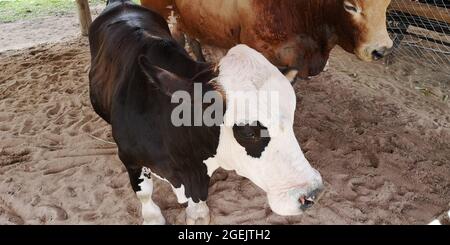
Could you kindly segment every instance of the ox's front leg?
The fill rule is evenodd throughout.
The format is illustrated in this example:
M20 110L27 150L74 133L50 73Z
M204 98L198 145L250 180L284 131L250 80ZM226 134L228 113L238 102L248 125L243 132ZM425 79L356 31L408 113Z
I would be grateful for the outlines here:
M163 225L166 223L164 218L159 207L154 203L152 199L153 187L153 183L151 179L151 175L150 171L136 164L137 161L128 155L119 150L119 157L124 164L127 170L130 180L131 185L142 205L142 214L144 221L144 225Z
M189 199L188 206L186 209L186 224L189 225L209 225L210 223L210 212L206 202L202 202L196 203Z
M154 203L152 199L153 187L153 182L151 178L151 172L144 168L143 167L140 179L142 181L139 185L141 190L136 192L136 193L142 205L142 214L144 221L143 225L164 225L166 222L159 207Z

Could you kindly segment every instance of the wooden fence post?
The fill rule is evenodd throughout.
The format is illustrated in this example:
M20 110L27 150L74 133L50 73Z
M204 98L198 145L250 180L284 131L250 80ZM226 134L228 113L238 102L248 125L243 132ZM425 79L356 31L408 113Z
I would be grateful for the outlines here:
M88 0L76 0L77 5L78 9L78 13L80 24L81 32L83 36L87 36L88 34L89 27L92 22L92 19L90 11L89 4Z

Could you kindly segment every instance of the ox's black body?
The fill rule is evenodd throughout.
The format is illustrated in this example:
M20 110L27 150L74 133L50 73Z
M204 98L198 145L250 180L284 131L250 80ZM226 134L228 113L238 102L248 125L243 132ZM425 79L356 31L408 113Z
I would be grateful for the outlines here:
M172 38L166 21L156 13L124 0L111 0L106 9L93 23L90 30L90 42L92 61L90 75L90 92L92 104L96 112L112 126L113 136L119 148L119 156L129 173L132 186L135 191L140 191L139 182L142 167L148 167L157 175L168 180L176 189L184 185L186 196L196 202L207 199L209 179L207 168L203 161L215 155L219 140L220 127L175 127L171 122L171 113L176 104L172 104L170 94L178 90L192 91L195 82L203 84L203 93L214 90L214 86L208 82L216 76L208 63L198 63L191 59L184 49Z

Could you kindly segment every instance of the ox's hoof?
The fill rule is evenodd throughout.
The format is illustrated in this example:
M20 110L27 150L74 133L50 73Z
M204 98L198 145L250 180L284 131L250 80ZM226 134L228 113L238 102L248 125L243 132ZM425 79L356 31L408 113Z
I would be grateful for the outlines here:
M144 220L143 225L164 225L166 224L166 220L165 219L161 214L161 216L157 216L157 215L153 217L145 217Z
M186 210L186 224L189 225L209 225L210 223L210 212L208 207L206 203L205 202L195 203L190 200L188 204L188 206Z
M186 224L189 225L209 225L211 220L210 218L210 214L209 213L204 217L200 217L196 219L194 218L186 217Z

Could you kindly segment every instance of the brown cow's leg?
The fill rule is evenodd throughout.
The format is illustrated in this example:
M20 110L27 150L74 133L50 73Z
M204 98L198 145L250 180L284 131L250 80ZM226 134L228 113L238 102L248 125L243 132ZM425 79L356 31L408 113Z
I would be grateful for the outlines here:
M178 25L175 25L174 30L173 28L172 35L173 37L177 42L180 46L184 48L186 45L186 39L185 35L180 29Z
M298 82L299 77L297 76L298 74L298 70L292 69L283 75L285 75L285 76L293 86L296 82Z
M298 76L297 76L299 72L297 69L286 67L277 67L280 72L288 79L291 84L295 84L297 81Z
M203 54L201 44L196 40L190 37L187 37L188 42L190 47L191 47L192 51L193 52L195 57L196 57L197 61L202 62L206 62L206 60Z

